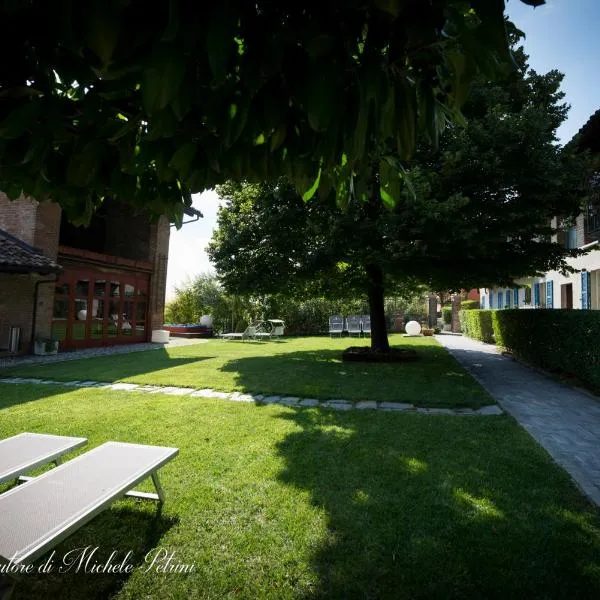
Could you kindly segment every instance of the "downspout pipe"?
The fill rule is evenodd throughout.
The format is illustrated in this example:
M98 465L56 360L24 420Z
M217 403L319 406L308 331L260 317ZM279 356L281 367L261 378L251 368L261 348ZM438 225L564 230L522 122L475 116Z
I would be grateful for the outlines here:
M58 274L56 274L54 279L39 280L35 282L33 302L34 300L33 309L32 328L31 333L30 346L30 350L33 348L35 339L37 320L38 306L38 302L39 288L40 284L55 283L58 281Z

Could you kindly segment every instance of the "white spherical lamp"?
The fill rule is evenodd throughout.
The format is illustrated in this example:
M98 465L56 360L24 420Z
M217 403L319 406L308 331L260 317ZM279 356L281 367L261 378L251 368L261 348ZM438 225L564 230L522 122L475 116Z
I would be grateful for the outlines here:
M421 332L421 328L420 324L416 321L413 320L408 322L405 327L406 334L410 336L416 336L420 334Z
M200 319L200 324L207 327L212 327L213 323L212 316L208 315L202 315Z

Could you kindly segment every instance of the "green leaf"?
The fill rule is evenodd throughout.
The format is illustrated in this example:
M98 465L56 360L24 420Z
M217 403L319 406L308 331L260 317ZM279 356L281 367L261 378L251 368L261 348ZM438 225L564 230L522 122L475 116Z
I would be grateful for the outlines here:
M286 124L282 122L271 137L271 141L270 148L272 152L278 149L282 145L285 140L287 129Z
M179 52L172 46L161 44L155 50L149 62L148 66L144 69L141 88L143 105L146 112L151 115L165 107L178 96L179 89L185 77L185 62Z
M390 14L394 17L398 17L400 13L401 8L401 4L400 0L375 0L375 4L377 8Z
M116 47L121 26L120 14L112 8L112 3L97 1L93 3L86 20L88 28L85 38L87 45L101 61L104 66L108 65Z
M322 171L320 167L317 176L311 187L302 194L302 200L306 201L310 200L314 195L319 187L321 178L321 173Z
M23 104L11 112L0 124L0 139L5 139L9 140L18 138L29 130L34 121L38 118L41 108L41 102L37 100L32 100Z
M103 147L102 143L98 140L92 140L84 147L82 151L73 154L68 164L66 174L66 181L68 185L79 187L87 187L94 178L100 164Z
M216 82L220 83L225 79L227 72L227 67L229 59L236 47L235 44L236 24L235 13L228 11L226 6L221 6L218 15L209 23L206 44L209 65Z
M191 169L192 163L197 151L197 146L195 142L188 142L178 148L169 162L169 166L177 170L181 177L183 178L187 177Z
M380 193L381 198L385 206L390 209L395 206L400 194L401 189L399 176L393 160L389 160L386 158L380 160L379 167Z
M400 156L403 160L407 160L411 158L414 152L416 144L417 121L418 117L417 108L417 100L416 89L414 85L404 79L400 84L396 86L395 97L395 106L397 130L397 149Z

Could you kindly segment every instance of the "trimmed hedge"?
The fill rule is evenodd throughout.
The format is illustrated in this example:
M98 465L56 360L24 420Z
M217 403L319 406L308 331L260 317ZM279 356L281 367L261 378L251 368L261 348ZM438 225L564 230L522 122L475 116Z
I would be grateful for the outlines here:
M452 322L452 307L450 306L443 306L442 308L442 312L443 320L446 325L450 325Z
M478 309L480 308L480 304L479 300L465 300L461 302L461 310L473 310Z
M469 337L488 343L494 343L494 332L492 324L492 313L496 312L495 310L485 309L486 310L474 309L468 309L466 310L461 310L459 314L463 334Z
M600 311L589 310L555 309L509 310L493 310L461 311L464 334L483 341L491 341L490 325L497 344L510 350L516 357L548 371L575 377L596 393L600 393Z

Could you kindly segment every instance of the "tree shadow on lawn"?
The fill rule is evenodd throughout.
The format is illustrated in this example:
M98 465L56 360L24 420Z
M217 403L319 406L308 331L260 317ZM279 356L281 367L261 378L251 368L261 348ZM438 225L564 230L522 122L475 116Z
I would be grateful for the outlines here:
M160 514L153 502L137 502L129 499L104 512L56 547L53 555L51 551L35 561L34 573L22 576L16 585L13 600L48 598L58 598L62 600L105 599L113 596L123 587L131 575L137 571L144 571L148 566L145 560L147 554L150 560L159 551L161 537L179 521L176 517L167 517ZM110 565L132 565L133 570L128 574L124 567L113 573L89 572L94 564L105 565L114 550L115 554ZM49 573L38 573L38 568L50 558L53 568ZM87 548L86 554L82 557L82 552ZM97 551L91 554L97 546Z
M10 377L14 376L51 379L59 381L78 381L89 380L103 382L111 382L127 378L195 363L216 358L212 356L171 357L165 349L142 352L137 352L120 355L84 358L38 365L24 365L19 367L13 366L0 370L0 377Z
M50 396L63 394L69 391L73 391L73 388L67 388L63 386L51 384L44 385L0 383L0 411L16 406L45 399Z
M480 407L494 402L444 348L436 346L423 346L417 348L419 360L396 363L381 363L341 362L342 349L309 350L238 358L223 365L221 371L235 374L237 385L246 392L295 396L325 399L372 400L407 402L422 406Z
M320 584L310 597L343 598L597 598L600 591L600 520L598 511L581 496L564 472L508 418L497 419L378 414L339 413L310 410L286 411L284 418L293 420L300 429L280 442L277 449L286 464L279 478L287 484L309 492L312 503L328 514L328 535L311 559Z

